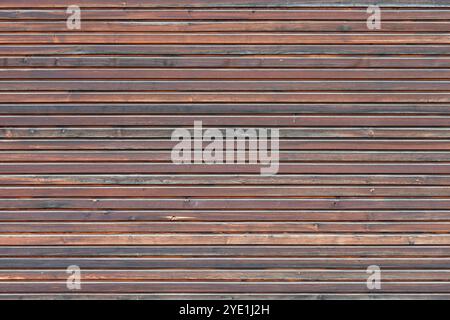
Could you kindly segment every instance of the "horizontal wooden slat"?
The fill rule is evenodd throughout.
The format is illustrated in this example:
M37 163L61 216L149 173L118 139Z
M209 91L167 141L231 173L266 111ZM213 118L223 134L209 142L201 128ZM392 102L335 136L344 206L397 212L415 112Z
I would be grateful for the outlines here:
M335 55L423 55L448 55L450 45L379 45L375 46L366 44L354 45L210 45L161 45L110 45L112 44L96 45L91 44L81 45L68 44L66 45L54 45L50 46L40 45L2 45L0 48L0 55L37 55L143 55L169 56L178 55L240 55L244 56L253 55Z
M212 165L167 164L143 163L121 164L106 162L108 163L94 163L90 164L70 163L0 163L0 174L41 174L45 173L56 174L99 174L103 173L126 174L163 174L168 173L175 174L182 174L188 172L195 174L261 174L261 169L270 165L234 164ZM403 163L389 164L382 163L370 164L360 164L350 163L346 164L338 163L326 163L314 164L310 163L294 164L288 164L284 163L279 165L278 174L423 174L427 175L442 174L450 174L450 164L437 164L433 163L423 164L407 164Z
M444 34L428 34L424 35L416 34L379 34L373 35L348 33L344 34L312 34L294 33L290 34L278 33L244 33L240 34L218 33L216 34L212 33L198 34L194 33L180 34L160 33L162 34L130 33L124 34L120 33L114 34L109 33L97 34L92 33L86 34L78 34L74 33L66 34L26 34L20 33L6 34L0 33L0 44L101 44L105 43L128 44L225 44L293 44L321 44L339 45L356 44L400 44L404 45L429 44L450 44L450 37L448 33Z
M53 127L66 126L96 126L100 127L109 126L159 126L163 127L174 126L185 126L189 129L193 127L196 121L201 121L203 126L210 126L214 128L222 128L229 125L235 129L242 126L259 128L272 127L313 127L317 126L326 127L372 126L377 127L448 127L450 123L450 115L441 116L437 115L431 116L424 115L416 116L384 115L343 115L274 115L270 116L258 115L235 115L221 116L199 115L140 115L136 116L128 115L101 116L95 115L70 115L60 116L52 115L20 116L6 115L0 117L0 126L4 127L21 126L43 126L48 127L50 122Z
M213 184L222 185L337 185L341 184L354 185L450 185L450 175L419 175L415 174L405 175L365 175L361 174L357 175L341 174L343 175L327 174L314 175L302 174L280 174L272 176L262 177L258 175L239 174L231 175L230 174L206 175L183 174L177 175L162 175L158 174L150 175L143 174L137 175L104 175L100 174L90 175L74 174L59 175L54 173L50 175L39 175L35 174L25 175L0 175L0 185L7 185L119 185L215 185Z
M240 0L191 0L188 2L180 2L176 0L155 0L149 3L138 0L128 0L125 4L120 0L97 0L94 2L87 0L78 0L78 5L86 8L93 7L109 8L110 7L120 8L124 7L149 8L169 8L212 7L212 8L221 7L225 8L232 7L272 8L285 7L309 7L313 6L322 7L336 6L339 7L343 6L348 7L363 7L373 4L372 0L359 0L355 1L347 0L327 0L319 4L313 0L257 0L246 1ZM446 1L440 2L433 0L384 0L376 2L379 5L393 7L446 7L450 6ZM32 7L37 8L65 8L71 5L72 1L66 0L53 1L51 0L43 0L38 3L33 3ZM30 6L28 0L4 0L0 6L0 8L25 8Z
M273 8L258 8L248 9L244 8L220 9L209 8L206 10L199 8L182 9L184 8L164 10L166 9L149 9L141 8L137 9L127 8L114 9L110 8L99 9L83 7L83 21L98 20L120 21L125 20L154 20L158 21L177 20L238 20L243 23L248 20L275 20L306 21L310 22L315 21L366 21L368 16L365 5L365 8L342 7L326 8L285 8L281 7ZM390 8L383 8L383 22L387 22L412 21L423 21L434 20L449 21L450 11L446 7L435 10L431 6L419 8L398 7L394 9ZM67 20L67 13L64 7L48 9L44 8L37 8L33 6L33 10L25 8L8 10L4 8L0 9L0 19L16 21L21 20Z
M191 115L197 113L199 118L204 121L203 115L240 114L244 117L249 114L299 114L303 116L307 114L334 114L338 113L342 115L357 113L358 114L370 114L375 118L381 114L390 114L408 116L412 114L420 114L424 115L415 119L417 121L431 114L441 114L446 116L450 114L450 104L432 104L422 103L394 104L390 103L338 104L297 103L292 104L278 103L264 103L252 104L234 103L230 104L216 103L182 103L178 104L168 103L136 103L120 104L114 103L76 104L70 103L48 104L8 104L0 103L0 114L4 115L19 114L39 115L46 114L57 115L61 114L70 115L79 115L98 114L104 115L113 114L122 114L125 119L127 115L140 114L142 118L147 114L165 114L172 113L174 119L179 114ZM421 122L415 122L419 125L428 126ZM216 127L224 124L217 123ZM9 126L3 122L2 126ZM9 125L16 125L12 121ZM14 118L8 118L9 122ZM117 125L123 125L120 121ZM48 127L48 123L42 125ZM71 125L81 125L73 123ZM290 124L294 126L295 122ZM393 125L388 123L385 125Z
M176 283L154 282L111 282L107 283L93 282L87 282L80 291L87 293L181 293L262 293L266 292L281 293L325 293L329 292L348 293L369 293L373 290L367 289L367 282L357 282L345 283L334 282L318 283L314 282L270 283L232 283L222 282L218 283L204 282L180 282ZM0 289L1 293L66 293L71 291L67 289L66 282L32 282L28 283L20 282L2 282ZM450 290L450 283L446 282L423 282L421 283L410 282L406 283L387 283L377 292L396 293L402 292L417 293L448 293Z
M93 293L89 294L59 293L57 298L67 300L84 300L88 299L113 301L118 300L178 300L182 301L191 300L197 301L206 300L212 300L231 299L239 301L248 300L264 301L283 300L305 300L309 301L313 300L347 300L351 299L356 300L415 300L425 301L432 300L449 300L450 294L434 293L419 294L405 293L389 294L377 293L357 294L353 293L349 294L341 293L330 294L316 293L309 293L271 294L265 293L255 294L222 294L200 293L192 294L162 293L129 294ZM46 293L28 294L0 294L1 300L55 300L55 295Z
M20 151L16 152L0 151L0 160L3 162L32 162L36 163L41 162L91 162L156 162L160 163L171 162L171 151L61 151ZM406 151L391 152L387 151L320 151L316 152L312 151L280 151L279 158L280 163L289 162L309 162L313 161L320 162L403 162L446 162L450 161L450 152L428 152ZM237 152L237 156L257 156L257 153L251 152Z
M0 187L0 198L74 198L82 197L127 198L173 198L187 197L198 198L250 198L282 197L286 198L323 197L407 197L450 197L450 187L438 186L433 187L429 186L425 187L416 186L384 187L386 186L374 187L348 187L344 185L338 186L320 186L316 187L282 186L275 188L271 186L265 187L260 186L254 187L214 187L210 186L206 187L147 187L143 186L135 187L64 187L60 186L50 187Z
M203 210L214 209L219 210L225 208L232 210L255 210L259 209L268 210L289 210L308 209L331 210L353 210L376 209L380 210L397 209L424 209L437 210L441 209L445 210L450 208L450 200L446 198L442 199L417 198L411 199L378 199L362 198L350 199L344 198L316 199L312 198L300 199L211 199L204 200L200 199L100 199L96 198L90 199L73 199L64 198L60 199L0 199L0 209L119 209L171 209L184 210L188 209Z
M181 233L204 234L212 234L216 233L225 234L241 233L245 232L250 234L265 233L360 233L372 234L377 233L440 233L445 234L450 233L450 223L442 222L431 223L427 222L392 223L385 222L381 223L341 222L340 223L322 222L291 222L287 224L283 222L249 222L245 223L241 222L229 222L213 223L209 222L193 223L176 223L172 222L168 223L161 222L143 223L145 222L133 223L121 223L117 222L111 223L0 223L0 234L106 234L123 233L136 234Z
M196 102L200 103L209 102L223 102L228 103L239 102L266 103L271 101L292 103L295 102L321 102L328 103L333 101L346 103L357 102L367 102L372 101L380 103L385 102L414 102L431 103L442 102L440 103L450 102L450 93L393 93L389 94L385 93L343 93L341 94L328 92L312 93L240 93L226 94L218 92L214 93L119 93L65 93L43 92L34 93L30 92L17 92L13 93L0 93L0 102L9 103L19 99L24 102L58 102L62 101L67 102L174 102Z
M448 269L450 262L450 258L421 258L417 259L411 258L373 258L359 259L337 258L330 259L324 258L280 258L274 259L270 257L268 258L242 258L238 259L232 258L167 258L163 259L153 258L122 258L118 259L110 258L37 258L33 259L27 258L0 258L0 269L9 269L13 268L22 269L36 268L37 269L62 269L72 265L76 265L83 269L174 269L253 269L257 268L264 269L289 269L304 268L333 269L339 268L364 270L373 265L377 265L384 269L430 269L434 270L444 269Z
M101 149L110 150L171 150L181 142L179 141L174 141L167 139L163 140L159 139L127 139L117 140L83 139L77 140L60 139L44 140L9 139L0 141L0 150L97 150ZM378 139L351 139L338 141L323 139L308 140L304 139L286 139L278 141L280 150L393 150L450 150L450 141L441 139L437 140L404 139L399 139L394 141ZM273 140L253 139L235 139L235 144L239 141L245 144L266 142L270 149L276 148ZM203 148L207 147L210 143L204 141L202 144ZM226 140L226 136L222 139ZM247 145L244 149L248 149Z
M339 270L309 271L311 270L296 269L283 271L249 270L242 271L230 270L210 271L212 270L186 270L184 271L172 270L170 272L150 270L142 271L133 270L133 273L128 270L121 271L111 270L103 271L87 270L83 272L83 281L189 281L201 280L208 281L225 281L232 282L249 281L253 282L274 281L284 282L301 281L365 281L367 278L367 273L363 271ZM450 272L446 271L410 270L405 271L383 271L383 277L385 282L405 281L416 282L449 281L450 277ZM68 278L65 270L61 271L47 270L43 271L0 271L0 281L64 281Z
M374 101L379 103L384 102L420 102L425 103L446 102L450 102L450 93L394 93L390 94L384 93L344 93L340 94L327 92L315 93L237 93L230 94L218 93L117 93L65 93L43 92L34 93L28 92L19 92L15 93L0 93L0 102L9 103L19 99L25 102L57 102L61 101L70 102L163 102L196 102L200 103L207 102L223 102L227 103L240 102L264 103L272 101L293 103L294 102L341 102L345 103Z
M349 91L353 92L364 91L418 91L450 91L450 81L359 81L356 83L353 81L0 81L0 91L115 91L131 92L138 91L174 91L179 92L188 91L211 91L222 92L259 91L280 92L293 91L297 92L316 91L335 91L344 92Z
M33 245L108 245L112 246L117 245L176 245L180 243L187 245L450 245L450 235L433 235L397 234L383 235L385 234L367 235L362 234L344 235L322 234L272 234L268 235L262 234L210 235L169 234L147 235L127 235L117 234L106 237L103 235L0 235L0 245L18 245L22 246Z
M284 57L280 58L268 56L263 58L259 57L182 57L169 57L117 56L111 57L105 56L97 57L81 56L77 57L53 56L16 57L12 56L0 58L0 66L5 67L106 67L124 68L126 67L181 68L222 68L226 67L239 68L300 68L304 67L311 68L356 68L360 69L365 68L450 68L450 58L438 56L432 58L428 57L403 57L399 56L391 57L361 56L363 57L352 56L348 57L344 56L330 57Z
M393 258L398 257L450 257L450 248L447 246L422 246L418 247L410 246L322 246L206 246L121 246L114 247L84 246L77 247L71 246L53 246L33 247L5 246L0 248L0 257L99 257L132 257L141 258L145 257L149 258L154 257L312 257L310 258L319 257L389 257Z
M15 221L19 222L30 221L36 222L43 221L53 221L57 222L68 221L79 221L83 222L90 221L172 221L186 222L193 221L281 221L287 222L298 221L398 221L450 221L450 210L399 210L395 209L378 211L374 210L306 210L282 210L274 209L269 211L255 210L237 210L233 211L221 210L164 210L101 210L95 209L85 210L71 210L63 209L57 210L51 209L44 209L14 210L15 211L0 210L0 221Z
M161 22L137 21L116 21L115 15L112 21L87 21L83 23L83 32L209 32L274 32L278 33L283 32L366 32L370 31L367 27L366 18L362 18L360 22L336 21L297 22L289 21L234 21L230 22L218 21ZM407 31L442 33L450 31L450 23L441 21L388 21L383 24L382 30L374 30L381 33L400 32L409 32ZM63 21L57 22L14 21L0 22L0 32L72 32L66 25L67 14L65 12ZM221 12L203 12L204 18L211 19ZM135 16L150 19L155 15L149 12L146 16L138 12ZM83 21L91 18L98 18L98 16L91 17L93 12L88 12L87 17L83 13ZM5 17L5 12L0 11L0 20ZM405 39L412 38L419 39L412 35L405 35ZM90 37L83 34L83 40L89 41ZM293 12L287 12L294 20L299 18L293 16ZM433 37L428 37L425 41L432 41ZM266 14L266 18L273 16L276 17L276 15ZM325 12L322 19L327 13L332 14L336 12ZM32 34L22 40L32 38ZM119 11L119 15L127 14ZM186 17L187 21L194 18ZM42 16L50 12L43 12ZM166 20L171 14L166 15ZM226 12L221 15L226 17ZM222 40L218 36L216 40ZM170 12L179 14L181 12ZM37 12L33 12L35 17Z
M57 139L66 138L80 139L87 138L100 138L115 139L141 138L170 139L176 127L170 128L123 127L119 128L96 128L66 127L54 128L50 127L28 128L11 128L0 128L0 137L7 139L53 138ZM318 127L313 128L283 128L279 129L279 135L281 139L304 138L393 138L416 139L428 139L450 138L450 129L444 128L389 128L353 127L349 128L341 127L328 127L324 128ZM226 128L217 128L226 135ZM415 155L410 153L404 153L405 158L406 157ZM193 129L187 129L193 137L194 135ZM378 153L371 154L376 157ZM439 156L445 156L442 152ZM204 135L205 130L201 131ZM120 151L115 154L119 155ZM393 156L394 152L389 155Z
M64 69L60 68L56 69L46 69L35 68L31 69L0 69L0 79L10 79L25 78L30 80L35 79L108 79L234 79L259 79L264 80L269 79L321 79L325 80L340 79L450 79L450 69L432 69L422 70L410 69L406 70L402 69L390 69L386 70L374 69L299 69L291 68L287 70L273 69L253 69L249 70L241 69L161 69L151 68L147 69L143 68L135 69L109 69L105 68L89 69L90 68ZM432 95L428 94L431 100ZM165 102L172 102L169 99ZM23 102L27 102L24 97Z

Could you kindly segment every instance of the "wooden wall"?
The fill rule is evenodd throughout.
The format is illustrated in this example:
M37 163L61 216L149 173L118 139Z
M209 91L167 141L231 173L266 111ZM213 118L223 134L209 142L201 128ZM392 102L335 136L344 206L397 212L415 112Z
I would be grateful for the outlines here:
M449 298L450 287L450 0L381 0L382 30L368 30L366 7L374 2L366 0L151 0L1 0L0 11L0 298L232 298ZM278 176L262 177L255 165L172 165L170 136L174 128L192 127L195 120L202 120L205 127L280 127L281 164ZM82 287L79 292L66 289L66 267L77 264L82 270ZM382 271L382 290L368 290L366 268L371 265L379 265ZM67 30L67 5L81 5L81 30Z

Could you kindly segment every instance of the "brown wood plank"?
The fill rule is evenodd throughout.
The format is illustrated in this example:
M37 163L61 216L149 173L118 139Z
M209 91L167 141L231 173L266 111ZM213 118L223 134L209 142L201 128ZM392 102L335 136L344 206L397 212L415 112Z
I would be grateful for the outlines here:
M313 0L292 0L288 1L282 0L245 0L191 0L187 3L174 0L155 0L150 3L137 0L127 0L126 7L141 8L185 8L210 7L214 8L219 7L223 8L236 7L269 8L288 7L286 8L307 7L365 7L374 3L370 0L359 0L355 1L347 0L328 0L318 3ZM437 2L434 0L382 0L377 2L378 5L390 7L449 7L450 5L445 2ZM78 0L78 5L87 8L95 7L108 8L112 7L121 8L125 6L122 0L96 0L95 2L87 0ZM65 8L72 4L69 0L61 0L57 1L47 0L43 0L38 3L33 3L32 7L37 8ZM0 8L25 8L30 6L28 0L4 0L0 6Z
M65 45L54 45L50 46L40 45L2 45L0 48L0 55L8 56L13 55L53 55L127 55L171 56L176 55L240 55L244 56L253 55L366 55L428 55L432 56L437 55L448 55L450 45L379 45L375 46L366 44L354 45L210 45L177 45L173 44L157 45L114 45L110 44L98 45L91 44L81 45L67 44Z
M15 93L0 93L0 102L9 103L19 99L24 102L34 102L38 103L55 102L166 102L195 102L199 103L212 102L220 102L229 103L238 102L265 103L274 101L291 103L296 102L313 102L321 103L340 102L344 103L361 102L368 102L373 101L379 103L385 102L389 103L393 102L440 103L450 102L450 93L423 93L419 92L409 93L394 93L390 94L384 93L344 93L340 94L331 92L309 93L240 93L226 94L218 92L212 93L133 93L66 93L44 92L32 93L34 92L17 92Z
M353 34L349 33L341 34L312 34L294 33L290 34L278 33L243 33L241 34L215 33L198 34L194 33L180 34L162 33L154 34L140 33L136 34L132 33L122 34L101 33L71 34L58 33L46 34L34 34L20 33L8 34L0 33L0 44L101 44L105 43L126 44L226 44L301 44L328 44L333 45L338 44L342 45L353 44L400 44L404 45L429 44L450 44L450 37L448 33L444 34L428 34L424 35L418 34L378 34L374 35L366 34Z
M1 246L0 251L0 257L77 257L81 258L88 257L110 257L114 258L121 257L150 258L161 257L170 257L174 258L189 257L293 257L299 258L329 257L363 258L378 257L394 258L403 257L429 258L434 257L450 257L450 247L446 246L319 246L201 246L118 246L114 247L102 246L43 246L39 247Z
M442 68L422 70L410 69L389 69L385 70L375 69L309 69L291 68L287 70L273 69L250 69L252 70L227 68L221 69L183 69L133 68L120 69L102 68L50 68L16 69L0 69L0 79L79 79L188 79L260 79L264 80L268 79L296 79L300 80L315 79L329 80L336 79L377 79L381 80L390 79L437 79L441 80L450 78L450 69L444 69ZM168 100L165 102L172 102Z
M93 115L66 115L62 116L54 115L36 115L32 116L20 115L8 115L0 116L0 127L21 126L25 127L32 126L43 126L48 127L50 122L53 127L68 126L80 126L84 127L93 126L101 127L108 126L156 126L163 127L182 126L193 127L195 121L201 121L204 127L222 128L226 126L237 127L273 127L277 128L286 127L347 127L351 126L396 127L448 127L450 123L450 115L435 115L431 116L423 115L416 116L386 115L283 115L214 115L164 115L109 115L105 116Z
M263 58L259 57L235 57L231 56L217 57L174 57L116 56L112 57L104 56L80 56L76 57L56 56L46 56L18 57L12 56L5 59L0 59L0 66L7 67L103 67L126 68L124 67L163 68L222 68L226 67L241 68L300 68L304 67L311 68L405 68L450 68L450 59L444 56L426 57L403 57L399 56L389 57L365 56L360 57L356 56L316 57L284 57L280 58L268 56Z
M189 115L196 114L204 121L203 115L212 115L235 114L239 113L244 117L249 114L314 114L318 115L339 113L340 115L355 114L370 114L374 117L384 114L402 115L406 117L416 114L423 115L415 121L419 121L423 116L439 114L444 117L450 114L450 105L435 103L431 104L423 103L394 104L388 103L339 104L295 103L291 104L281 103L264 103L252 104L234 103L230 104L216 103L204 103L200 104L182 103L178 104L166 103L135 103L131 104L109 103L81 104L65 103L53 104L49 103L41 104L10 104L0 103L0 115L22 115L26 114L35 116L44 114L55 115L65 114L66 116L73 115L90 115L94 114L98 116L120 114L124 116L138 114L142 116L150 114L172 114L174 118L181 114ZM10 125L15 125L12 121ZM224 124L216 124L220 126Z
M354 175L344 174L322 174L318 175L302 174L279 174L274 176L262 177L258 175L243 174L211 175L196 175L192 174L166 175L155 174L151 175L146 174L134 175L97 174L93 175L85 174L80 174L74 175L71 173L64 175L59 175L54 173L50 175L25 174L17 175L0 175L0 184L3 185L200 185L312 185L337 185L341 184L352 185L407 185L420 186L418 185L443 186L450 185L450 175L417 175L413 174L407 175L395 174L397 175L363 174Z
M288 283L284 282L264 283L232 283L222 282L218 283L206 282L177 282L173 283L157 282L107 282L103 283L99 282L87 282L80 291L84 293L200 293L262 293L266 292L281 293L327 293L331 291L341 293L369 293L372 291L367 288L366 282L352 282L348 283L330 282L324 283L296 282ZM60 282L56 283L52 282L31 283L15 282L2 282L0 289L1 293L66 293L69 291L66 286L66 282ZM408 283L387 283L378 291L384 293L397 293L401 292L418 293L448 293L450 290L450 283L446 282L410 282Z
M269 211L257 210L236 210L232 211L222 210L133 210L105 210L93 209L89 210L83 209L74 210L49 208L51 209L44 209L14 210L15 211L0 210L0 221L11 222L38 222L47 221L62 222L69 221L92 222L129 221L189 222L210 221L254 221L258 222L275 221L288 223L298 221L322 221L326 222L335 221L393 221L397 222L418 221L450 221L450 210L400 210L396 209L388 210L285 210L274 209Z
M0 128L0 137L12 139L49 138L54 138L58 139L65 138L114 138L118 139L123 138L145 138L170 139L173 132L178 127L168 128L125 127L117 128L97 128L65 127L55 128L51 127L25 128L10 127L10 128ZM450 138L450 129L446 128L390 128L352 127L348 128L342 127L328 127L326 128L316 127L314 128L283 128L279 129L279 135L281 139L294 138L412 138ZM188 129L192 137L194 134L192 129ZM225 133L226 127L217 129L221 129ZM412 155L408 152L405 156Z
M448 269L450 262L450 258L424 258L420 259L408 258L385 258L381 259L373 258L361 259L335 258L331 259L325 258L283 258L273 259L273 257L265 258L166 258L165 259L153 258L76 258L0 258L0 269L7 269L15 268L20 269L27 269L34 268L38 270L57 269L62 269L72 265L77 265L82 269L126 269L134 270L151 269L167 269L167 272L171 272L171 269L233 269L237 270L256 269L306 269L311 268L316 269L355 269L365 271L371 265L377 265L384 269L408 269L419 270L428 269L435 270Z
M359 198L332 198L328 198L276 199L278 198L266 199L153 199L102 199L98 198L84 199L80 198L72 199L67 198L57 199L45 198L47 199L0 199L0 209L144 209L165 210L169 209L182 210L219 210L225 208L229 210L297 210L301 209L334 210L366 210L375 209L379 210L400 209L406 209L419 210L417 209L443 210L450 209L450 200L447 198L440 199L420 198L409 199L399 198L382 199Z
M110 186L102 187L64 187L60 186L48 187L0 187L0 198L87 198L91 197L114 198L183 198L187 197L194 198L264 198L273 197L294 198L317 197L384 197L388 198L393 197L450 197L450 187L438 186L433 187L429 186L423 187L419 186L381 187L350 187L343 185L336 186L320 186L316 187L310 186L305 187L293 186L278 186L277 188L260 186L256 187L214 187L210 186L206 187L147 187L143 186L135 187L114 187Z
M102 174L183 174L187 172L194 174L261 174L262 165L242 164L205 165L187 164L180 165L174 164L137 163L129 164L108 163L91 163L93 164L68 163L0 163L0 174ZM313 164L309 163L297 164L288 164L284 163L279 165L278 174L423 174L427 175L442 174L450 175L450 164L437 164L433 163L421 164L388 164L384 163L366 164L359 164L351 163L347 164L337 163L327 163Z
M181 142L177 141L157 139L132 139L110 140L92 139L76 140L60 139L44 140L9 139L0 141L0 150L171 150ZM393 150L450 150L450 144L448 140L430 140L410 139L404 140L400 139L396 140L368 139L352 139L337 141L330 139L317 139L313 140L299 139L295 139L287 140L279 140L279 150ZM235 139L237 141L246 141L246 144L251 143L261 142L261 140ZM273 140L262 140L267 142L270 147ZM207 147L209 143L203 141L203 148ZM248 151L248 145L244 148Z
M223 92L258 91L281 92L334 91L344 92L349 91L353 92L366 91L376 92L397 91L407 92L422 91L450 91L450 81L359 81L356 83L353 81L97 81L0 81L0 91L116 91L129 92L150 91L203 92L208 91Z
M191 300L199 301L200 300L222 300L220 299L241 301L244 300L264 300L268 301L279 300L309 300L347 300L351 299L356 300L413 300L427 301L430 300L449 300L450 294L429 293L423 294L402 293L392 294L375 293L359 294L352 293L350 294L341 293L333 294L313 293L270 294L266 293L254 294L204 294L206 293L188 294L165 293L155 294L113 294L109 293L85 294L63 293L57 294L40 293L36 294L25 294L0 294L1 300L56 300L61 299L75 301L88 299L113 301L118 300L174 300L174 299L182 301Z
M0 160L3 162L31 162L35 163L44 162L125 162L153 162L162 163L171 162L171 153L168 151L86 151L82 152L78 151L21 151L17 152L3 151L0 154ZM322 162L403 162L446 162L450 161L450 152L433 152L401 151L397 152L381 151L320 151L316 152L310 151L282 151L279 156L280 163L289 162L309 162L313 161ZM237 152L239 156L241 155L256 154L252 152L243 153Z
M242 23L255 20L306 21L310 23L314 21L366 21L368 16L365 8L340 7L306 8L257 8L247 9L243 8L223 9L216 9L212 8L205 10L198 8L183 9L183 8L165 10L165 9L154 10L142 8L136 9L128 8L112 9L114 8L99 9L83 7L83 20L107 20L112 21L133 20L179 21L188 20L220 20L224 21L237 20ZM383 8L383 21L387 22L428 21L438 20L447 21L450 17L450 10L443 8L436 10L432 6L415 8L399 7L394 9L388 8ZM20 20L67 20L67 13L65 8L54 8L50 9L33 7L32 9L0 9L0 20L10 20L16 22Z
M138 234L178 233L201 234L228 234L241 233L245 232L249 234L268 233L362 233L370 234L379 233L426 233L445 234L450 233L450 223L444 222L438 222L434 223L424 222L395 223L389 222L376 223L342 222L337 223L325 222L291 222L287 224L283 222L238 222L226 222L216 223L209 222L193 223L156 222L146 223L142 222L136 223L120 223L116 222L112 223L40 223L0 223L0 234L113 234L117 233Z
M96 271L86 270L83 274L84 281L177 281L218 281L237 282L245 280L251 282L277 281L281 282L304 281L312 281L316 282L325 281L366 281L367 273L363 271L340 270L313 271L300 269L282 271L256 270L235 271L237 270L220 270L216 271L204 270L188 270L184 271L172 270L170 272L153 270L137 271L132 272L111 270L103 271ZM450 277L450 272L447 271L409 270L403 271L387 271L383 272L384 282L414 282L423 281L428 282L449 281ZM65 270L61 271L48 270L44 271L0 271L0 281L65 281L67 277Z
M103 235L37 235L33 236L27 235L0 235L0 245L16 245L20 246L35 245L108 245L112 246L117 245L176 245L182 242L186 245L450 245L450 235L429 235L399 234L385 235L381 234L373 235L356 234L350 235L316 234L272 234L268 235L262 234L210 235L190 235L186 234L168 235L164 234L160 235L127 235L117 234L106 237Z
M368 32L366 20L368 15L365 13L366 17L361 16L361 21L356 22L340 21L310 21L304 22L282 21L219 21L168 22L130 21L117 21L116 15L111 21L87 21L83 23L83 32L178 32L260 32L343 32L347 33L354 32ZM18 21L0 22L0 32L39 32L43 33L54 32L70 32L66 23L67 16L65 12L62 21L46 21L42 22L30 21ZM450 31L450 23L441 21L388 21L383 24L382 33L415 31L415 33L422 32L442 33ZM155 15L150 12L144 16L141 12L134 15L148 20ZM92 17L92 12L83 11L83 21L99 16ZM204 18L211 19L219 12L212 12L208 15L203 12ZM294 12L287 12L284 17L290 16L294 20L299 18L294 16ZM4 12L0 11L0 20L5 17ZM170 12L165 17L166 19L174 13ZM127 13L119 11L119 16ZM433 36L425 40L431 42ZM192 17L186 17L185 20L192 20ZM383 20L387 14L383 11ZM406 39L414 36L405 35ZM330 15L336 12L325 12ZM46 12L39 16L44 16ZM438 16L442 19L442 15Z

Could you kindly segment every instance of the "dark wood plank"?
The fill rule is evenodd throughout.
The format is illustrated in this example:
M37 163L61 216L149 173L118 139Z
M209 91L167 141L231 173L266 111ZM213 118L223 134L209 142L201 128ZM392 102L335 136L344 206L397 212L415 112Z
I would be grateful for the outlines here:
M424 115L415 116L395 115L294 115L219 115L212 116L204 115L176 115L107 115L103 116L95 115L36 115L32 116L20 115L10 115L0 116L0 127L6 127L19 126L24 127L37 126L48 127L50 122L52 127L69 126L90 127L119 126L157 126L161 127L186 126L191 129L196 121L201 121L204 127L222 128L226 126L237 127L254 127L258 128L273 127L277 128L286 127L349 127L353 126L394 127L448 127L450 123L450 115L443 116L437 115L430 116Z
M192 33L180 34L162 33L154 34L140 33L114 34L108 33L64 34L66 33L39 34L15 33L11 34L0 33L0 44L93 44L114 43L119 45L124 44L166 44L164 45L179 44L259 44L263 45L272 44L288 44L292 45L299 44L341 45L356 44L381 44L385 45L400 44L404 45L443 44L450 44L450 42L448 34L428 34L424 35L420 34L356 34L349 33L343 34L326 34L314 33L310 34L296 33L235 33L231 34L227 33L208 33L202 34Z
M326 222L335 221L343 222L348 221L393 221L397 222L420 221L450 221L450 210L402 210L397 209L385 210L282 210L275 209L271 210L236 210L232 211L224 210L121 210L78 209L74 210L48 208L50 209L43 209L13 210L15 211L0 210L0 221L11 222L40 222L45 221L64 222L68 221L93 222L129 221L186 222L197 222L202 221L211 222L223 221L227 222L234 221L254 221L258 222L275 221L288 223L298 221L322 221Z
M281 103L264 103L252 104L234 103L230 104L216 103L204 103L200 104L184 103L175 104L171 103L135 103L131 104L109 103L87 103L79 104L67 103L51 104L47 103L37 104L25 104L21 103L11 104L0 103L0 115L21 115L25 114L34 115L50 114L55 115L61 114L70 115L87 115L91 114L101 115L116 114L129 115L138 114L142 116L149 114L170 114L174 116L182 114L188 115L196 114L204 121L201 117L203 115L240 114L244 117L249 114L299 114L303 115L310 114L338 114L342 115L351 114L371 114L375 116L382 114L388 114L408 116L415 114L423 114L415 120L417 121L429 114L440 114L447 117L450 113L450 105L435 103L431 104L423 103L394 104L390 103L338 104L296 103L291 104ZM14 126L14 121L9 124ZM13 117L8 119L12 121Z
M289 8L302 7L339 7L343 6L348 7L366 7L374 2L370 0L359 0L355 1L345 0L328 0L318 3L313 0L292 0L288 1L284 0L226 0L191 0L187 3L174 0L155 0L150 3L137 0L128 0L125 7L140 8L183 8L210 7L214 8L218 7L225 8L247 7L256 8L272 8L285 7ZM445 2L438 2L434 0L384 0L376 2L378 5L390 7L449 7L450 5ZM96 0L95 2L87 0L78 0L78 5L82 7L105 8L124 8L124 3L120 0ZM38 3L33 3L33 8L66 8L72 4L69 0L51 1L53 0L43 0ZM1 3L0 8L26 8L31 6L27 0L6 0Z
M423 175L411 174L407 175L395 174L396 175L364 174L353 175L345 174L322 174L318 175L310 174L281 174L263 177L257 174L252 175L248 174L226 174L208 175L202 174L198 175L190 174L168 175L155 174L151 175L145 174L136 175L116 174L78 174L74 175L73 172L64 175L53 173L49 175L39 175L35 173L26 175L28 174L15 175L11 174L5 175L0 175L0 185L119 185L196 185L200 186L205 185L318 185L398 185L405 186L409 185L416 186L424 185L435 186L446 186L450 185L450 175Z
M406 257L427 258L450 257L450 247L446 246L318 246L201 246L119 246L113 247L109 246L47 246L37 247L1 246L0 251L0 257L30 257L58 257L62 258L75 257L86 257L97 258L104 257L153 258L158 257L162 258L166 257L170 258L193 257L269 257L302 258L332 257L357 258L383 257L387 258Z
M12 56L5 59L0 59L0 67L73 67L107 67L122 68L129 67L152 68L220 68L228 67L239 68L300 68L304 67L311 68L356 68L360 69L367 68L437 68L450 68L450 59L444 56L426 57L407 57L395 56L387 58L372 56L342 56L330 57L326 56L310 57L262 57L235 57L231 56L217 57L174 57L116 56L112 57L104 56L79 56L75 57L65 56L44 56L18 57Z
M156 10L141 8L137 9L109 8L99 9L83 7L83 22L94 20L125 21L130 20L163 21L167 20L174 21L208 20L237 21L243 23L247 21L254 22L254 20L308 21L310 23L314 21L366 21L368 16L366 7L343 7L299 8L285 8L281 7L275 8L233 8L233 10L213 9L203 10L199 8L192 8L186 9L182 8L165 10L161 9ZM450 10L444 7L434 11L433 6L410 8L406 7L390 8L383 8L383 22L396 22L406 23L410 21L447 21L450 17ZM67 13L64 7L50 9L33 7L32 9L0 9L0 20L10 20L15 22L19 20L67 20Z
M450 45L376 45L378 46L364 44L358 45L247 45L174 45L163 44L157 45L126 45L100 44L96 45L92 44L80 45L54 45L50 46L40 45L1 45L0 52L1 56L34 55L38 56L46 55L133 55L165 56L184 55L240 55L244 56L253 55L383 55L428 55L432 56L437 55L444 55L448 54Z

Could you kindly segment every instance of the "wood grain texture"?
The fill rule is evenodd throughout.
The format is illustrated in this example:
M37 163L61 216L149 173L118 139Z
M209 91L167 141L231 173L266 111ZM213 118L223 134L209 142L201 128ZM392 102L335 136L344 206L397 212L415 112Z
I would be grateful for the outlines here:
M183 0L77 0L81 10L81 30L68 30L66 7L74 3L64 0L4 0L0 2L0 299L429 299L450 300L450 0L381 0L382 29L368 30L366 8L374 2L367 0ZM203 129L258 128L280 129L280 167L277 176L260 176L261 164L172 164L173 130L184 128L192 134L193 121L202 121ZM66 287L67 268L75 264L82 269L82 290L72 291ZM382 290L367 289L367 267L378 264L382 272Z

